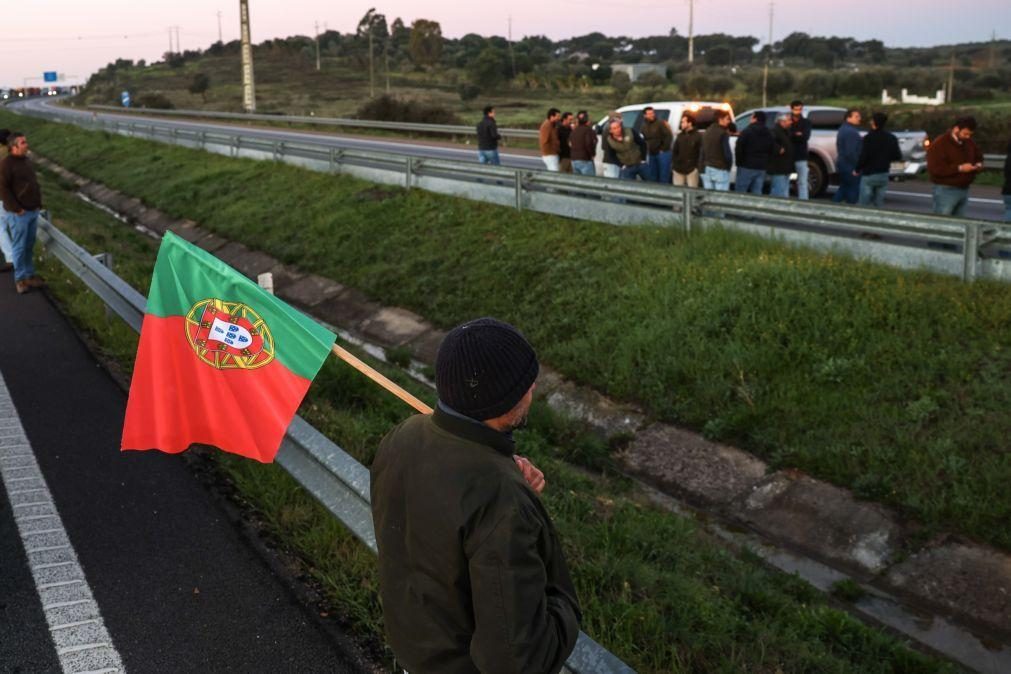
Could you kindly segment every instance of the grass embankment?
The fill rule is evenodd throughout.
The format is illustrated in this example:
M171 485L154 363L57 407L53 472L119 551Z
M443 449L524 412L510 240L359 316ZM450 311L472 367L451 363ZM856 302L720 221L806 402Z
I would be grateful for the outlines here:
M601 454L600 442L578 434L537 403L528 429L518 433L519 446L548 474L550 485L543 497L562 535L584 612L584 630L641 672L953 672L949 665L912 651L889 635L870 628L830 605L805 582L770 570L750 554L735 555L700 531L694 521L664 512L644 501L626 480L608 475L590 475L558 459L575 451L590 457ZM217 463L261 516L271 534L303 559L327 596L358 634L376 644L382 640L374 556L277 467L214 453ZM406 407L350 369L330 359L319 374L300 412L314 425L367 465L382 434L410 412ZM44 175L43 192L60 228L91 252L111 251L119 274L138 289L147 290L157 243L78 200L50 175ZM128 373L131 367L138 337L117 319L107 319L102 303L51 257L43 265L55 296L70 316ZM431 392L400 374L386 371L431 403Z
M1011 550L1011 413L1011 332L1011 287L993 282L964 284L957 279L904 271L788 247L731 232L712 231L687 237L657 228L616 227L512 210L414 190L408 192L272 163L237 160L2 114L2 124L28 128L36 149L76 171L302 268L353 285L383 303L409 307L443 327L477 315L494 314L521 326L549 364L615 398L638 402L657 418L702 430L710 437L754 451L776 467L795 467L899 508L926 525L925 533L948 528Z

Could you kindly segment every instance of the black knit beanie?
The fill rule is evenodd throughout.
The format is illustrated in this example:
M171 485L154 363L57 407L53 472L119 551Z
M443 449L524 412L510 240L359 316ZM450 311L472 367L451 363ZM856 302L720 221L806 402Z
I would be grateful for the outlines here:
M436 387L440 400L459 413L481 421L500 416L511 410L521 400L535 380L539 371L539 364L533 348L515 327L492 318L480 318L457 326L447 334L440 346L436 361Z

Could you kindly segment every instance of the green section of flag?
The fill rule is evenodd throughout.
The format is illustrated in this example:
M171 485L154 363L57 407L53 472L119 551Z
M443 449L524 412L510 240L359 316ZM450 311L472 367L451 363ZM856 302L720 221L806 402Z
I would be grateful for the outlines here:
M185 316L196 302L210 298L245 304L264 319L273 337L276 359L295 374L310 380L314 378L335 341L335 335L301 313L267 292L216 257L167 231L160 246L147 304L147 313L162 318L176 315Z

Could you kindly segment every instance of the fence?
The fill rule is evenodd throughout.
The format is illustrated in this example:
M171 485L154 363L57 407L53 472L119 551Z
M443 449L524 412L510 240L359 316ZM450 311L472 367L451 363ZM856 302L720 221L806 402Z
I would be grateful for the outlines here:
M395 122L346 118L336 118L248 113L237 113L214 111L163 109L138 109L99 105L89 105L89 109L109 111L124 113L206 118L239 121L262 121L274 123L314 125L394 131L401 133L423 133L444 134L452 136L476 136L475 126ZM538 139L538 129L527 129L499 128L498 133L505 138L524 139Z
M370 477L368 469L300 417L296 416L286 434L275 460L304 488L375 554L377 549L370 505ZM117 315L136 331L140 331L146 305L146 298L54 226L47 217L41 217L38 232L40 242L110 308ZM570 674L635 674L631 668L581 631L575 647L565 665Z
M728 227L788 242L910 269L922 268L971 280L979 277L1011 281L1011 230L993 222L702 190L631 181L621 181L450 161L336 147L326 140L277 141L237 130L233 132L207 131L152 121L118 121L61 110L30 110L33 115L116 133L210 151L229 156L283 161L315 170L350 174L370 181L433 191L517 208L620 225L648 224L681 227L687 232L707 227Z

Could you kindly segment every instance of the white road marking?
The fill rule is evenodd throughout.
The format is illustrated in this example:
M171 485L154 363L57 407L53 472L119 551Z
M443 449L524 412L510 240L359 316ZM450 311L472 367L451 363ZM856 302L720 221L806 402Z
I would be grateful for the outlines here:
M931 199L933 195L930 193L908 192L889 189L886 194L891 194L895 195L917 197ZM995 199L969 197L969 203L989 204L998 205L1002 205L1004 204L1003 200Z
M0 476L11 503L14 516L61 667L65 674L108 674L125 672L121 659L113 644L71 543L29 547L30 536L55 535L56 539L37 541L43 543L70 540L53 503L52 497L4 381L0 374L0 421L5 433L0 444ZM19 510L42 506L53 509L53 514L26 514L18 516ZM51 520L52 524L42 530L33 530L29 522ZM31 502L15 503L13 497L27 494L37 494ZM17 490L17 484L33 480L41 487ZM77 607L72 618L63 609ZM17 458L16 466L10 462Z

